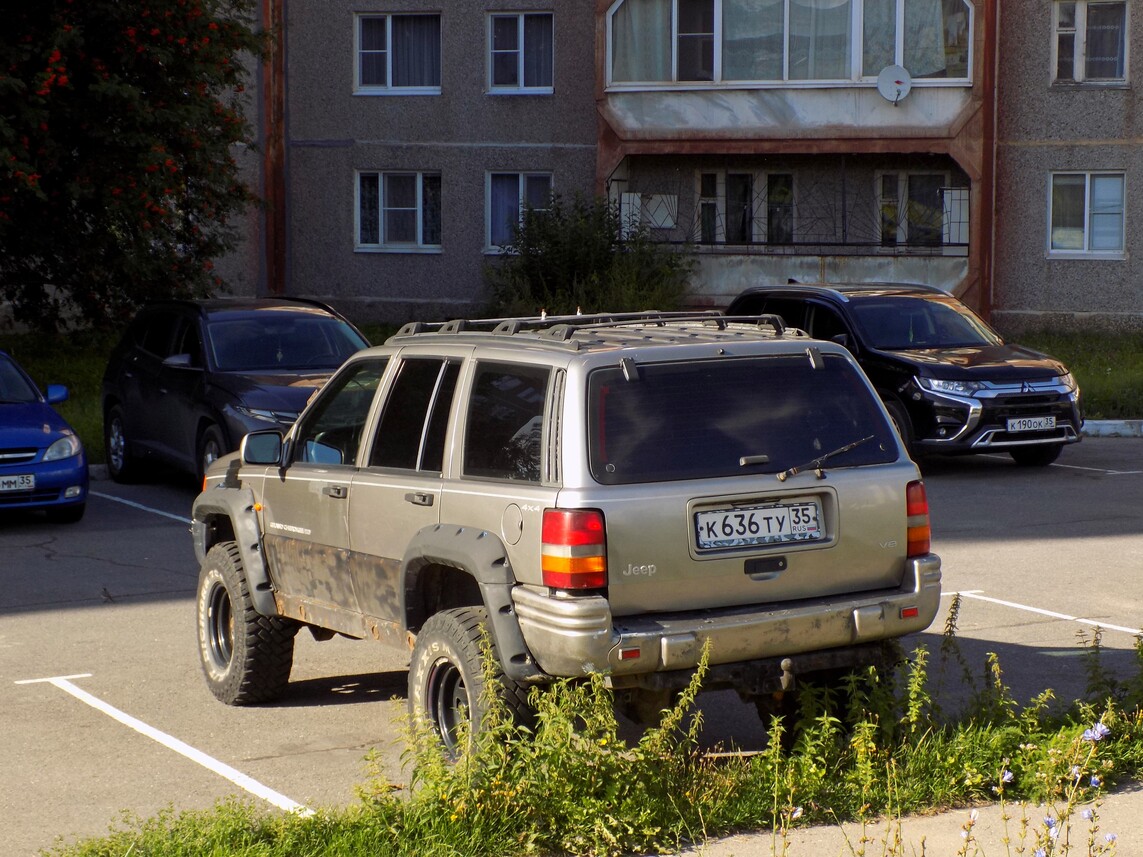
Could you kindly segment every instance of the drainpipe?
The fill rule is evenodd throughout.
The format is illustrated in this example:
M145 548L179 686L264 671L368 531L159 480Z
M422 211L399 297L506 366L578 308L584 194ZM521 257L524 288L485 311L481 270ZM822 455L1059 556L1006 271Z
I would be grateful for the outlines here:
M285 190L284 183L285 44L284 13L285 0L262 0L262 29L268 36L267 54L262 62L262 102L263 136L262 184L265 206L263 243L264 247L265 282L264 287L267 294L280 296L285 290Z
M996 222L996 182L998 151L996 126L999 108L999 34L1000 0L983 0L985 18L982 71L985 107L983 113L983 154L981 168L984 227L979 234L984 238L981 265L982 285L979 308L983 318L990 321L994 298L994 271L997 241Z

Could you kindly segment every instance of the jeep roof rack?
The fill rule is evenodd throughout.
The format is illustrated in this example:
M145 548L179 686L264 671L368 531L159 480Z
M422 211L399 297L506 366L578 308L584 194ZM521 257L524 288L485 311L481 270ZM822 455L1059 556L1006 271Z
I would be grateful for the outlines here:
M799 336L803 333L787 327L780 315L727 316L716 310L692 311L667 311L650 310L635 312L582 314L575 315L476 319L456 319L444 322L413 322L403 325L391 340L428 334L452 335L467 334L502 337L526 335L539 340L568 344L575 349L580 344L572 338L582 332L601 334L611 330L620 335L629 335L632 328L638 327L643 334L649 333L648 328L662 328L666 333L668 328L691 323L716 331L724 331L732 324L758 329L768 326L778 338L789 332Z

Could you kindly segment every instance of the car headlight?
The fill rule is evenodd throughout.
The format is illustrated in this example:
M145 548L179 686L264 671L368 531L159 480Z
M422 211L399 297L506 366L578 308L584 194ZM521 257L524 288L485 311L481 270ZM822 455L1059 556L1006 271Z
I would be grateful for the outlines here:
M947 380L918 377L917 380L921 387L936 392L964 396L973 396L985 387L984 383L979 381Z
M1078 389L1078 385L1072 373L1069 372L1061 376L1057 376L1056 382L1063 386L1069 391L1075 391Z
M43 461L54 461L64 459L78 455L82 450L82 443L76 435L70 434L62 437L53 443L46 451L44 457Z

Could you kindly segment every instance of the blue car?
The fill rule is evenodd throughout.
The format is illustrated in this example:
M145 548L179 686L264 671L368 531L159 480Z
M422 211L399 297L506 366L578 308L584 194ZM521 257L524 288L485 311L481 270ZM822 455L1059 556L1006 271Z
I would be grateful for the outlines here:
M6 510L43 509L51 521L71 523L79 521L84 515L88 491L88 465L85 450L77 434L50 405L67 400L69 390L61 385L48 385L46 397L10 355L0 350L0 514Z

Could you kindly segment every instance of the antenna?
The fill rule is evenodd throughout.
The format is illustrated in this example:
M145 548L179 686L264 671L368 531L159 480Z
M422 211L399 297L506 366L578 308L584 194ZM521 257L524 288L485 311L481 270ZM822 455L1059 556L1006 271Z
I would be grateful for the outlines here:
M897 65L890 65L881 70L877 79L877 89L882 96L896 107L899 101L907 96L911 90L912 84L911 76L907 70Z

